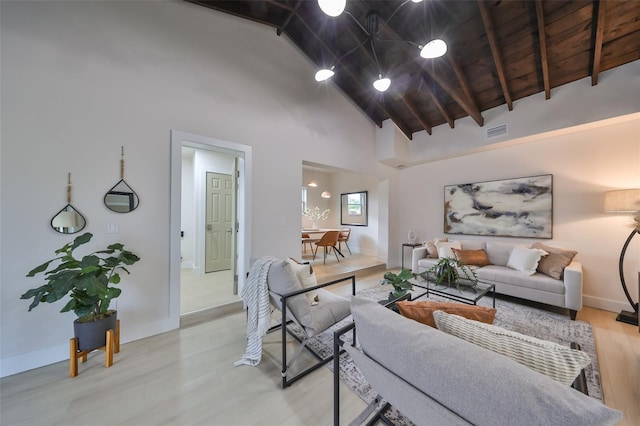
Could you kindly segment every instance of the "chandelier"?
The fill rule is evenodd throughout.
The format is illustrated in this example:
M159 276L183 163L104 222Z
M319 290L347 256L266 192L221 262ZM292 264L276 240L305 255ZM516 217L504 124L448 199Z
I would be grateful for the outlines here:
M346 0L318 0L318 4L321 10L327 15L333 17L339 16L343 13L351 18L364 33L366 37L363 41L339 57L327 68L320 69L315 75L315 80L319 82L327 80L335 74L334 70L337 64L366 43L369 43L374 61L376 65L378 79L372 83L374 88L380 92L385 92L391 86L391 81L389 77L385 77L381 69L376 52L376 43L381 42L397 42L406 43L419 49L421 58L429 59L441 57L447 52L447 45L442 39L434 39L425 44L420 44L413 41L398 39L383 39L379 38L379 34L380 24L387 25L396 13L406 4L410 2L418 3L424 0L406 0L396 8L386 21L381 21L379 15L374 11L368 13L364 27L350 12L345 11L346 5Z

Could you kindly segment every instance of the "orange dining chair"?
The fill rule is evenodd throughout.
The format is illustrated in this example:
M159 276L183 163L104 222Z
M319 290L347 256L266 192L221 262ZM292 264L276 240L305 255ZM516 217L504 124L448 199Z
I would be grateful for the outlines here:
M313 259L314 261L319 247L324 247L324 259L323 263L327 264L326 263L327 252L332 249L339 263L338 252L336 246L338 239L339 231L326 231L319 241L315 242L316 246Z
M345 243L346 246L350 254L352 254L348 245L348 242L350 235L351 228L344 228L339 232L338 241L338 251L342 251L341 243Z

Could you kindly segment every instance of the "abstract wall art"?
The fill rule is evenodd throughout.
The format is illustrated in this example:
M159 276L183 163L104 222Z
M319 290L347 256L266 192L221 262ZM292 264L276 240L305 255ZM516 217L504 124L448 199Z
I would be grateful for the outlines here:
M521 237L548 239L552 238L552 175L544 175L466 184L448 185L444 187L444 232L448 234L456 234Z

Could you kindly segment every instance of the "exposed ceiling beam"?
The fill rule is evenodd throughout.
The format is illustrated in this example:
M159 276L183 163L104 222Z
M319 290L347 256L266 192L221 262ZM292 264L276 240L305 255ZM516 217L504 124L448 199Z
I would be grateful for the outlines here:
M292 18L296 15L298 10L302 4L302 1L299 1L290 13L285 22L278 28L277 29L277 35L280 36L284 31L288 25L291 21Z
M442 78L433 70L428 69L423 62L418 62L415 58L415 52L411 50L408 44L402 44L404 50L407 54L407 58L408 58L421 67L423 71L427 73L453 100L461 106L465 112L475 120L479 126L483 126L484 122L478 107L473 105L472 103L463 96L449 83ZM401 39L403 38L391 28L387 26L389 33L394 37ZM421 77L425 80L424 75Z
M315 39L322 48L326 50L331 54L335 56L333 51L318 35L310 26L302 16L298 15L298 19ZM348 69L350 68L345 68L347 75L359 86L362 91L366 90L359 79ZM372 121L381 128L383 119L378 118L371 115L372 114L367 114ZM375 102L374 105L383 111L389 116L391 116L387 110L385 106L378 102ZM297 44L300 49L304 51L303 47L298 44L297 40L290 38L293 42ZM351 96L346 92L344 92L347 97ZM335 87L339 87L336 83Z
M424 90L428 93L432 101L433 101L437 108L448 123L451 128L454 129L454 120L453 116L449 113L435 94L431 89L428 81L424 80L424 74L423 76L424 86Z
M489 11L486 3L482 0L478 0L477 3L480 10L482 19L490 46L496 69L506 103L510 112L513 108L513 104L507 84L501 52L497 40L497 38Z
M418 119L425 130L429 135L432 135L432 128L431 124L426 121L422 116L419 110L415 104L409 99L407 95L403 95L401 99L414 116Z
M452 86L449 82L442 78L434 71L427 68L429 67L423 67L423 71L430 77L457 103L463 108L465 112L474 119L479 126L484 126L484 120L480 112L477 108L474 108L470 101ZM425 79L423 74L423 79Z
M413 133L402 118L388 107L385 107L385 111L389 116L389 117L394 123L403 133L409 140L413 140L412 135Z
M464 73L458 62L455 58L453 54L449 53L451 54L446 55L448 59L449 63L455 74L462 88L464 93L474 110L480 113L478 105L472 90Z
M542 0L536 0L535 4L536 8L537 25L539 38L540 49L541 65L543 76L543 80L545 93L545 97L547 100L551 98L550 89L549 71L545 25Z
M597 8L597 16L595 24L596 28L595 43L592 63L593 61L593 66L591 74L591 80L592 86L597 85L601 62L602 52L602 47L604 34L605 14L605 4L604 0L597 0L594 4Z

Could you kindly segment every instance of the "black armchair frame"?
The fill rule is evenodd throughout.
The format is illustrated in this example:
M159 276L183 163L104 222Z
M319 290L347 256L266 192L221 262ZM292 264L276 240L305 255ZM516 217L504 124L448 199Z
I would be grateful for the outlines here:
M352 295L355 295L356 287L355 274L347 277L342 278L286 294L280 296L282 320L280 324L272 327L269 332L281 327L282 337L282 367L281 371L282 377L282 387L286 388L298 380L334 359L335 352L327 358L323 358L306 345L306 339L302 340L287 327L288 322L286 318L287 312L287 307L286 302L289 298L315 290L351 280ZM299 342L300 346L293 357L291 364L293 363L304 345L315 357L319 362L309 367L291 378L287 378L287 369L292 365L287 365L287 345L286 338L287 332ZM355 330L354 332L354 342L355 340Z

